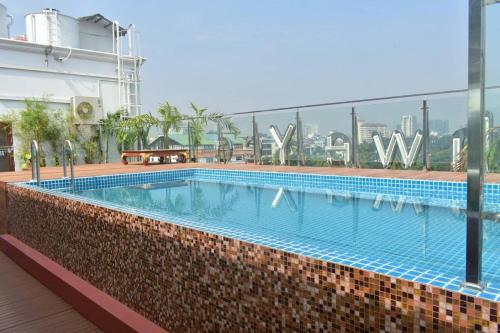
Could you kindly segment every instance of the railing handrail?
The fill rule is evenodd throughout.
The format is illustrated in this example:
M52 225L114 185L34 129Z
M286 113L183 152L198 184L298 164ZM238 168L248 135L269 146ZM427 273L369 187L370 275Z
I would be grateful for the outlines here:
M73 146L70 140L65 140L63 144L62 151L62 156L63 174L64 178L67 178L67 168L66 161L67 157L66 150L66 146L70 147L69 148L70 156L69 158L70 162L70 171L71 187L74 188L74 151Z
M31 157L32 177L32 181L36 181L38 186L40 184L41 179L40 175L40 171L39 150L39 146L37 141L36 140L32 140L31 145Z
M250 114L266 112L281 111L302 109L326 106L331 106L347 104L350 105L357 103L372 102L376 101L389 100L408 98L417 97L423 97L437 95L451 94L467 92L469 89L455 89L453 90L448 90L419 93L396 95L390 96L369 98L338 101L321 103L300 105L283 107L263 109L252 110L248 111L237 112L229 114L224 114L225 116L229 116ZM487 89L496 89L500 88L500 85L495 85L484 88Z

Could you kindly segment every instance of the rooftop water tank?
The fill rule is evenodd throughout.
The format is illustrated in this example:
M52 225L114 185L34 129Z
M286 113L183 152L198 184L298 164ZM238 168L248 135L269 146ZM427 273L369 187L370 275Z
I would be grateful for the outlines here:
M79 47L79 24L77 19L66 15L62 14L56 9L46 8L40 13L29 14L25 16L26 26L27 40L34 43L77 48Z
M7 9L4 5L0 3L0 38L6 38L8 37L7 18L8 18L7 13Z

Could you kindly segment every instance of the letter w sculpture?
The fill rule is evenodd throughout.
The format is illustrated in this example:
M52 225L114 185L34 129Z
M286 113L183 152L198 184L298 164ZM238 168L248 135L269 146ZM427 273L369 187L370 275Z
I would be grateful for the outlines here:
M399 149L400 153L405 170L406 169L410 168L415 162L421 147L422 143L423 136L422 132L418 130L415 135L414 139L409 152L408 152L405 139L403 134L398 131L394 131L391 136L388 147L386 152L381 137L379 133L376 133L372 136L381 162L384 168L387 168L393 160L396 146L396 144Z

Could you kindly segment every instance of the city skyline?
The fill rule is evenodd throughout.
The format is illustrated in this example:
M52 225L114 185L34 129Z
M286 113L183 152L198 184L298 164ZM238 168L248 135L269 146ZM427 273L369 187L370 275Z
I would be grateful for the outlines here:
M367 122L361 119L358 119L358 139L360 143L367 142L372 142L371 136L373 132L378 132L383 138L389 138L393 131L400 130L407 138L411 138L417 130L423 130L423 125L417 122L416 125L412 125L414 130L410 136L399 128L391 129L387 124L383 123ZM304 139L313 139L317 137L326 138L331 134L335 132L340 132L340 131L331 130L324 132L318 130L319 125L315 123L303 124L303 133ZM441 136L453 134L453 133L449 131L449 120L435 119L429 121L430 134L433 136ZM259 129L260 135L271 136L270 134ZM341 132L350 137L351 132Z

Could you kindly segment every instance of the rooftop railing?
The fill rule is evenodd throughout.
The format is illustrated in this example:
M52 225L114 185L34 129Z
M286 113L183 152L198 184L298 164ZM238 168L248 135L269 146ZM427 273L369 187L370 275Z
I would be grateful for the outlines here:
M200 162L215 163L244 163L310 166L408 169L448 171L465 171L467 166L467 121L468 97L466 89L441 91L293 106L238 112L225 115L240 130L236 134L217 127L216 123L209 123L202 132L200 144L194 146L192 138L195 131L186 124L169 136L174 147L184 147L190 150L191 158ZM500 86L489 86L486 91L490 101L484 121L488 130L485 140L486 164L488 172L500 172L500 162L495 159L495 151L500 151Z

